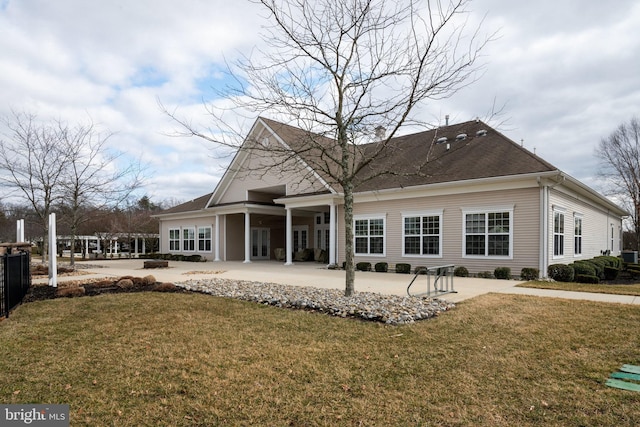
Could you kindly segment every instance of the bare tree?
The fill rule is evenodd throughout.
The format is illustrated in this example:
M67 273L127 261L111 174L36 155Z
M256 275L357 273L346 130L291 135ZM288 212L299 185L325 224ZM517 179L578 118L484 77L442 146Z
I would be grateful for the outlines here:
M609 185L608 193L619 199L626 209L632 212L631 219L636 242L640 242L640 121L634 117L627 123L620 124L617 129L607 137L601 140L596 150L596 154L601 164L600 176L607 180Z
M92 123L75 125L75 127L65 126L64 131L60 136L60 143L68 161L66 165L62 183L63 204L61 206L66 221L69 225L71 230L71 247L70 262L73 267L75 260L75 242L79 227L85 222L89 220L92 212L116 207L130 196L132 192L141 187L143 169L140 162L128 162L123 168L119 165L123 159L123 153L111 150L106 146L111 134L101 134Z
M181 124L182 134L201 137L220 145L250 151L258 158L267 159L261 165L263 169L285 169L299 164L296 159L302 158L344 197L346 275L345 293L348 297L354 293L353 203L355 186L379 176L399 173L388 161L383 169L378 159L389 158L398 147L393 147L392 140L403 126L426 125L417 108L426 101L446 98L475 80L480 51L493 36L480 37L480 25L468 33L465 15L468 0L440 1L400 0L255 0L266 13L269 25L263 35L264 47L239 60L230 70L237 84L223 92L239 111L282 117L306 133L298 136L294 147L282 147L237 139L226 138L235 129L225 118L226 111L212 106L207 107L215 121L214 132L199 130L187 120L178 119L174 113L168 113ZM414 173L426 174L426 159L417 160ZM375 128L387 129L376 139L372 138Z
M54 121L47 124L39 123L33 114L13 112L11 116L3 118L8 131L0 146L0 179L3 184L17 193L17 197L24 197L33 209L39 219L42 231L42 262L46 262L48 250L48 220L53 207L61 195L57 190L62 183L67 157L66 153L60 149L59 141L64 129L63 123Z

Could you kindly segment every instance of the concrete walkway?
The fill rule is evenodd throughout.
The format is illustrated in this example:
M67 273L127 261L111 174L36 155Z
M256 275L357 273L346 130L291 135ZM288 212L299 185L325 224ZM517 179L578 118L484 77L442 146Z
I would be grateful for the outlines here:
M240 262L210 262L200 263L169 261L169 269L144 269L142 259L117 259L119 260L88 261L87 264L98 267L85 270L91 275L81 276L59 277L58 282L83 278L121 277L127 275L140 277L151 274L159 281L177 283L192 279L204 279L216 277L239 280L259 281L299 286L310 286L324 288L344 289L345 271L327 269L321 264L311 262L285 266L281 263L270 261L253 262L247 264ZM459 302L480 295L493 292L500 293L526 295L640 305L640 297L632 296L601 294L515 287L522 281L454 277L453 287L457 293L444 294L441 298L454 302ZM406 295L408 285L414 276L407 274L364 272L356 272L355 290L394 295ZM427 276L420 276L411 288L417 292L426 292L427 284ZM47 283L47 279L37 279L34 283Z

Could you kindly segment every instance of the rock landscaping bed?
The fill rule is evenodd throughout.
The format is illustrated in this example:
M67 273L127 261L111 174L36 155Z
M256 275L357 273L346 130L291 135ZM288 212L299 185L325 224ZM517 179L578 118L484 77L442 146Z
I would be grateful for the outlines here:
M413 323L418 320L428 319L436 316L455 307L454 303L439 299L422 298L402 296L385 295L367 292L357 292L351 297L345 297L342 290L310 287L292 286L270 283L231 280L227 279L214 278L203 280L190 280L176 285L190 291L206 293L215 296L233 298L279 307L310 310L340 317L350 317L396 325Z
M178 287L171 283L165 283L157 282L154 276L139 277L125 276L115 279L90 279L60 282L57 288L52 287L45 284L33 284L23 300L23 303L56 298L90 296L112 293L143 292L147 291L164 292L186 292L185 289Z
M441 299L386 295L367 292L357 292L351 297L345 297L342 290L285 285L270 283L242 281L218 278L198 280L189 280L178 284L157 282L153 275L142 277L125 276L112 279L82 279L59 282L57 289L44 284L33 284L22 302L30 302L55 298L91 296L112 293L151 292L198 292L220 297L239 299L277 307L314 311L344 318L348 317L394 325L407 324L434 317L455 307L455 304ZM211 271L210 274L217 274L221 271ZM74 274L72 271L64 274Z

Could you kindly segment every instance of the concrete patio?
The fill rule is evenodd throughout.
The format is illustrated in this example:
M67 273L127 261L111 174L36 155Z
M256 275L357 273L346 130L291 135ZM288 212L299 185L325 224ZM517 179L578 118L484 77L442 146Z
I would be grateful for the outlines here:
M321 264L310 262L285 266L280 262L267 261L244 263L239 261L227 262L205 262L201 263L169 261L169 268L159 269L143 269L143 259L118 259L114 260L89 261L85 263L96 267L83 270L91 274L84 276L58 277L59 283L68 280L77 280L81 277L89 278L154 275L158 281L178 283L193 279L204 279L216 277L239 280L268 282L298 286L310 286L324 288L344 289L345 272L341 270L328 270ZM640 297L550 290L516 287L522 281L454 277L453 284L456 293L450 293L440 297L449 301L458 302L487 293L503 293L630 304L640 304ZM365 272L356 272L355 287L356 291L396 295L406 295L408 285L413 278L412 274ZM427 276L419 276L412 288L416 292L426 292L427 284ZM47 279L36 279L33 283L47 283Z

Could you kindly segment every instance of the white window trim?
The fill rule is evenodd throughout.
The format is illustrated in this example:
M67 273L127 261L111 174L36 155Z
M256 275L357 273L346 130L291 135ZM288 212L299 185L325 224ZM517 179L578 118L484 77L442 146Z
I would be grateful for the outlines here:
M353 243L354 255L357 256L375 257L380 258L386 257L387 235L387 225L386 214L373 214L369 215L354 215L353 220ZM356 236L356 228L355 224L357 220L379 220L380 218L383 222L383 232L382 236L383 240L383 250L382 254L360 253L356 252L356 238L359 236Z
M435 259L443 257L443 209L439 210L420 211L412 212L402 212L401 216L402 238L401 244L402 250L402 257L407 258L426 258ZM428 217L431 216L439 216L439 244L438 255L410 254L405 254L405 218L420 217L422 222L422 217ZM420 238L424 235L420 234Z
M557 260L565 258L566 254L566 210L565 208L553 205L551 218L552 222L551 229L551 249L552 259ZM555 217L557 213L563 215L563 222L564 220L563 229L564 230L562 234L563 238L563 242L562 255L555 255L555 238L556 234L555 229ZM560 233L557 234L560 235Z
M211 226L198 226L196 232L197 230L196 239L196 243L195 248L197 252L212 253L213 249L213 227ZM200 250L200 242L201 240L206 242L207 240L211 243L209 245L211 249L207 250ZM209 233L210 237L206 238L200 239L200 230L203 229L209 229Z
M181 228L169 228L168 239L168 244L169 244L168 248L169 252L174 252L172 251L180 252L182 247L182 233ZM173 231L177 231L178 233L178 240L177 238L178 245L178 249L172 249L171 247L171 243L176 241L176 239L172 239L171 236L171 232Z
M462 208L462 259L482 259L511 260L514 258L514 223L515 225L514 216L514 205L502 206L479 208ZM486 246L485 250L486 255L466 255L466 239L467 235L466 228L466 216L469 214L483 214L487 215L490 213L500 213L504 212L509 212L509 256L499 255L489 255ZM484 244L488 246L488 238ZM488 236L488 232L485 230L485 236Z
M181 232L182 252L196 252L197 246L197 242L196 227L182 227ZM185 231L191 231L193 232L194 250L186 249L185 246L184 242L187 240L192 240L190 239L185 239L184 234Z
M574 257L577 258L582 257L582 249L584 241L584 218L583 214L579 213L574 213L573 218L574 216L573 237L573 249ZM575 225L576 219L580 219L581 221L581 232L580 236L581 242L581 252L576 254L576 250L575 239L577 236L575 233Z

